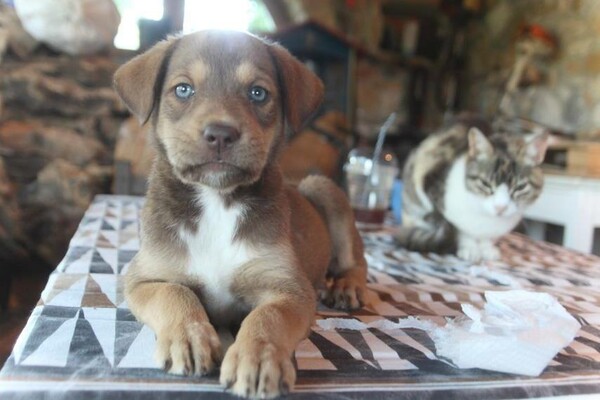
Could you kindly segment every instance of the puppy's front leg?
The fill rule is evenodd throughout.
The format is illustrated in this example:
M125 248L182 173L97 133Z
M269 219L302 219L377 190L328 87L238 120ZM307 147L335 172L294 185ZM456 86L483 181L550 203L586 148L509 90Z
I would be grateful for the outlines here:
M296 378L295 370L291 360L292 354L298 342L305 337L313 316L312 305L297 304L297 299L283 297L271 300L259 306L250 313L243 322L235 342L226 353L221 369L220 382L239 396L259 398L270 398L287 393L294 383Z
M258 398L272 398L288 392L295 382L296 372L291 360L292 354L299 342L306 337L315 312L315 297L287 294L267 295L261 303L244 319L235 342L227 352L221 367L220 382L239 396Z
M142 322L150 326L157 336L157 343L155 358L160 365L171 373L187 375L189 374L204 375L212 371L221 359L221 346L218 336L198 298L190 288L175 283L163 282L143 282L127 283L126 290L126 295L129 307L135 316Z

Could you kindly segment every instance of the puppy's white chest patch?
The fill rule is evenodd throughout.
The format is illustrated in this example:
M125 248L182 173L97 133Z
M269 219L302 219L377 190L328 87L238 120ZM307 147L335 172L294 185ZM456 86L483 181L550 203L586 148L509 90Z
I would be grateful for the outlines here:
M256 257L257 252L241 240L234 240L238 224L245 210L240 206L235 206L226 207L220 195L212 189L202 188L198 194L198 201L202 207L202 213L196 232L191 232L183 228L180 229L180 235L187 247L189 256L188 273L193 276L197 277L202 284L205 307L212 318L226 320L230 319L227 314L231 313L233 304L235 300L230 291L230 286L236 269Z

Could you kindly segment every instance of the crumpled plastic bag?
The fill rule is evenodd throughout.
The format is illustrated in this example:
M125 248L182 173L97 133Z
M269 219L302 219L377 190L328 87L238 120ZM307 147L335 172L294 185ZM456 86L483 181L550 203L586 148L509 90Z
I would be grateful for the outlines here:
M465 316L449 321L441 327L430 322L411 317L394 322L387 320L378 320L367 324L354 320L329 318L317 321L318 326L325 330L336 329L349 329L358 330L370 328L389 330L404 328L415 328L427 331L435 343L437 355L450 360L457 368L476 368L532 376L539 376L557 353L572 342L580 327L579 322L572 317L554 297L546 293L540 293L521 290L485 291L486 302L483 309L479 309L470 304L463 304L462 309Z

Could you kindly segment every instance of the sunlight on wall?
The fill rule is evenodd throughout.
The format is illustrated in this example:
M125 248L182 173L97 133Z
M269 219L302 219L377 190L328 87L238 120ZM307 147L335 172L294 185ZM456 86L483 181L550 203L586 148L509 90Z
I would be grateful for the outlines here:
M250 1L246 0L221 0L212 2L192 1L187 1L185 5L184 28L184 32L187 33L203 29L220 29L247 30L252 18L252 5Z
M240 30L263 31L271 31L275 30L275 25L270 15L262 1L254 0L221 0L212 2L196 1L187 0L185 6L184 29L184 34L203 29L223 29Z
M115 0L115 3L121 15L121 22L119 26L118 32L114 40L115 47L123 49L136 50L140 47L138 21L141 19L160 20L163 16L163 0Z
M183 32L188 33L204 29L217 29L248 30L262 32L275 31L275 25L270 15L261 0L219 0L215 1L199 0L185 0ZM121 14L121 24L114 42L117 48L133 50L138 49L140 44L138 23L140 19L160 20L163 16L163 0L114 0Z

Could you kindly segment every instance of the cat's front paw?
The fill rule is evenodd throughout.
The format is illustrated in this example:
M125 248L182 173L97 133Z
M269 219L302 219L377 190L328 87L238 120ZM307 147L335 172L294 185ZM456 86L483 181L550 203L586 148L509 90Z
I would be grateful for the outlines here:
M458 249L457 254L458 257L464 260L472 262L478 262L482 259L482 255L479 246L474 242L469 242L471 243L461 245Z
M480 247L481 257L482 260L486 260L491 261L499 260L501 258L501 254L500 250L496 247L496 245L490 242L486 242L488 243L482 243Z

